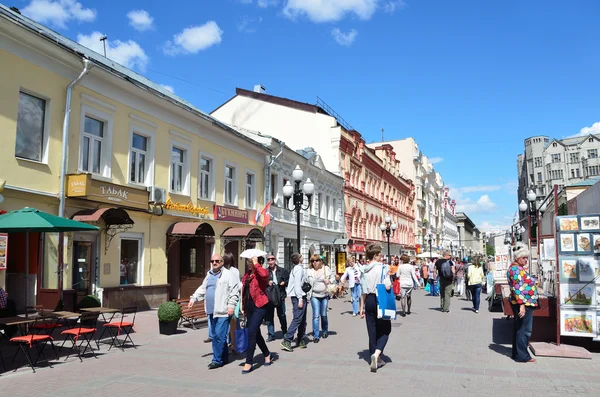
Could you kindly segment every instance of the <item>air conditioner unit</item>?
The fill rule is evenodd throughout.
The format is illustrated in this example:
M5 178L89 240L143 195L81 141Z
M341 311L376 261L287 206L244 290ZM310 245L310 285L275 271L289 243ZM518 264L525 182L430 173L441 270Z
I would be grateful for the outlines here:
M152 187L150 201L154 203L155 204L163 204L166 202L167 196L167 192L165 188Z

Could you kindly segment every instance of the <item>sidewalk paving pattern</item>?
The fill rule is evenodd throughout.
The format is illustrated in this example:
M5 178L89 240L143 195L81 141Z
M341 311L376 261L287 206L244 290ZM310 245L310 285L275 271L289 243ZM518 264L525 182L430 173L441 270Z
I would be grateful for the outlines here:
M307 349L285 352L279 347L280 339L268 344L277 357L272 366L264 368L262 355L256 361L257 368L251 374L241 375L242 357L222 368L208 371L207 366L212 356L211 345L202 342L207 336L207 329L194 330L188 329L174 336L159 335L155 311L139 313L136 322L137 333L132 336L139 348L122 351L101 346L98 360L90 356L81 363L77 357L39 369L35 374L27 367L0 375L0 396L30 395L67 397L90 393L97 397L141 393L145 396L179 396L190 392L205 396L373 396L393 392L404 395L427 396L533 396L600 395L600 354L593 354L592 361L538 357L537 364L516 364L510 358L511 321L504 320L501 313L490 313L485 309L476 314L470 310L471 303L459 298L453 298L450 315L439 312L439 298L427 296L423 290L413 291L413 314L394 321L390 340L385 351L385 360L389 362L375 374L369 372L365 321L351 315L351 305L347 298L330 301L330 337L317 344L309 343ZM311 332L310 309L307 332ZM266 337L266 327L261 330Z

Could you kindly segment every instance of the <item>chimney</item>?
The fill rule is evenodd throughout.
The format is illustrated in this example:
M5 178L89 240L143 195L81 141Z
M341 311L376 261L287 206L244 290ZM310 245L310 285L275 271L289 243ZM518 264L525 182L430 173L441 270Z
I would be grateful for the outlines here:
M260 93L262 94L266 93L266 89L263 85L259 84L254 86L254 92Z

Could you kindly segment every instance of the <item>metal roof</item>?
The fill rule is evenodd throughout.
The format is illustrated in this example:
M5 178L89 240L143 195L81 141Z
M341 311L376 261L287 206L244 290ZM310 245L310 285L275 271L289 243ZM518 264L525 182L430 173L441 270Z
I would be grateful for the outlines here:
M215 118L209 115L182 98L169 91L162 86L106 57L52 30L47 27L32 20L14 11L0 3L0 16L4 17L16 24L42 37L52 43L66 50L88 59L95 65L111 73L115 74L142 89L145 89L157 96L162 98L195 114L207 121L212 123L224 130L262 149L270 152L270 150L247 136L227 126Z
M582 181L569 185L565 186L565 188L574 187L579 187L592 186L596 184L596 183L600 181L600 178L589 178Z

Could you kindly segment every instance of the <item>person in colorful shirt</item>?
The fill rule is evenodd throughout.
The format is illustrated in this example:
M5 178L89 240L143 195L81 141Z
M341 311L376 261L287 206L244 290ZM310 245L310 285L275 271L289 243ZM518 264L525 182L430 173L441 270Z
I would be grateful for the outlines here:
M538 295L536 282L530 275L528 271L528 260L530 255L529 251L525 245L521 243L517 243L512 249L514 254L514 262L508 270L507 274L508 282L511 291L510 300L514 316L514 321L512 351L512 357L514 361L521 362L533 363L537 361L528 352L529 341L532 333L533 319L533 312L538 304Z

